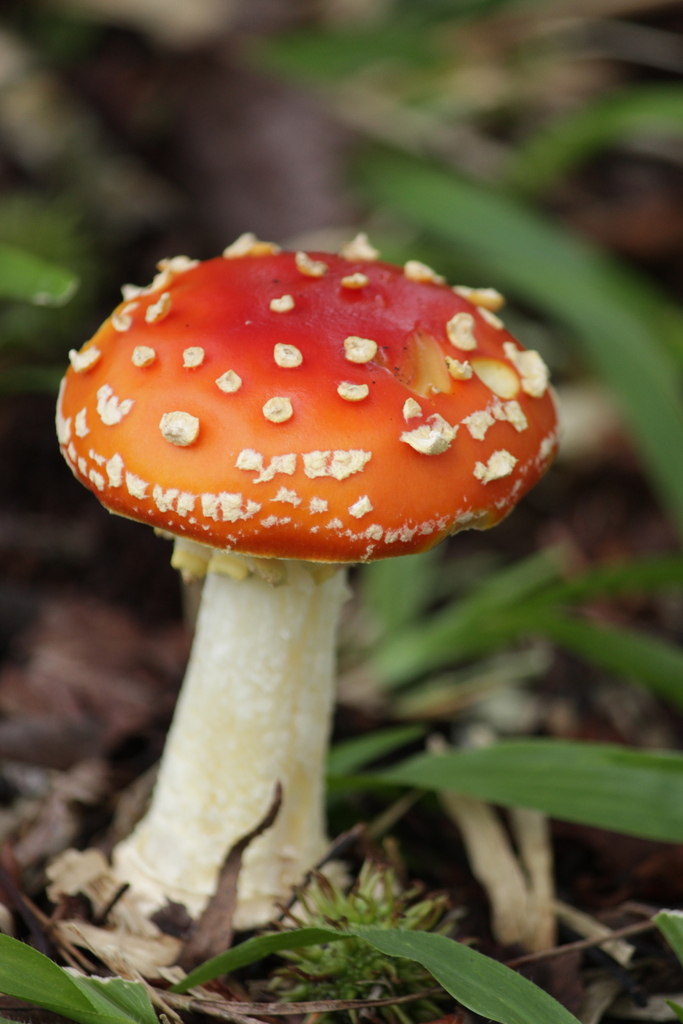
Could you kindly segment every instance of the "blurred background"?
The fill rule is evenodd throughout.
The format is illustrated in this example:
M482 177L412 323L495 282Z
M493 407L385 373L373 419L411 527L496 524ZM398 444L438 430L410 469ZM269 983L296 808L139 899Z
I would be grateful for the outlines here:
M141 813L166 730L187 656L190 628L168 544L143 527L108 515L62 464L53 433L54 399L69 347L79 348L120 300L121 282L148 283L163 256L212 257L246 230L289 247L334 250L361 229L390 261L423 259L455 284L496 287L506 295L505 325L549 363L560 395L564 435L558 463L508 520L492 532L462 534L432 553L357 570L342 639L338 738L349 738L389 724L405 725L402 742L417 742L432 727L461 747L526 734L673 748L683 745L683 568L679 554L683 520L683 4L637 0L1 0L0 5L0 833L36 893L46 859L73 842L112 845ZM683 900L680 848L632 840L616 846L599 830L556 823L560 885L578 902L598 908L617 898ZM412 824L404 855L432 883L472 890L464 859L443 858L432 836L454 827L403 809ZM335 795L331 802L333 832L382 807L376 794Z

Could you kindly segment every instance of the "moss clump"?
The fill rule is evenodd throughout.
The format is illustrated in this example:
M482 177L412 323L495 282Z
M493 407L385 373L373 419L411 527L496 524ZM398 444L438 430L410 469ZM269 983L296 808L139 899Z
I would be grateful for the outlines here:
M437 984L429 972L415 961L385 956L361 938L352 937L325 945L313 946L277 954L289 961L288 965L275 971L269 987L278 997L293 1001L378 999L403 996L433 988ZM317 874L306 889L298 893L296 920L300 926L336 927L342 930L348 925L364 924L387 929L434 930L442 920L447 908L447 898L441 895L420 899L423 889L416 887L402 891L396 875L390 868L365 862L352 889L347 894L331 884L324 876ZM425 998L397 1006L382 1006L364 1011L363 1016L371 1021L381 1019L391 1024L411 1024L432 1020L441 1014L432 999ZM321 1021L328 1023L358 1020L358 1011L350 1010L325 1014Z

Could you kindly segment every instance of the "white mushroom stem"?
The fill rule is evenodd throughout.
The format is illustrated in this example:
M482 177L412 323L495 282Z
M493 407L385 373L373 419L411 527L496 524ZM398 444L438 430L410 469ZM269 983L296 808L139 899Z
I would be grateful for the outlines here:
M151 807L133 833L114 850L114 869L151 909L171 900L184 903L191 914L198 915L215 889L218 873L228 850L255 827L269 809L278 780L283 788L283 801L275 824L247 848L239 878L235 927L249 929L270 919L274 902L285 897L327 848L323 811L324 774L334 692L335 638L341 607L349 595L342 570L317 584L312 563L290 562L273 563L286 568L286 582L274 587L256 574L240 581L218 572L207 573L190 662L165 749Z

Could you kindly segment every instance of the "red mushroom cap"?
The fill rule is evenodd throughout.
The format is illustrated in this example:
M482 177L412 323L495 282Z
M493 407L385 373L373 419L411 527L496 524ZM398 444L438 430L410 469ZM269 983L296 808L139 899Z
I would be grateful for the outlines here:
M537 353L523 350L491 311L493 292L453 291L423 265L411 262L403 268L365 258L283 252L261 243L226 250L227 256L200 263L183 257L161 262L161 272L148 289L127 288L125 300L79 353L74 351L60 393L56 420L62 453L75 474L111 511L217 548L261 556L336 562L363 561L424 550L458 529L492 527L536 483L555 454L557 420L545 367Z

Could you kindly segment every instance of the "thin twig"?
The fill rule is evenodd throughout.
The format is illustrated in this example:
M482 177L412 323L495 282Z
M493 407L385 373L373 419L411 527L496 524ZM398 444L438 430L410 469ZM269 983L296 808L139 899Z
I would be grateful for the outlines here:
M301 890L306 888L316 873L331 860L340 855L349 847L355 843L366 831L366 824L361 822L357 824L347 831L340 834L331 844L324 855L305 876L302 882L292 894L289 900L283 906L283 911L275 921L281 921L286 916L286 912L297 902Z
M75 966L74 960L79 964L81 969L93 974L98 968L84 955L80 949L60 934L57 925L60 920L53 915L49 917L24 893L20 894L25 907L38 921L49 938L59 949L61 955L69 962L71 966Z
M367 834L369 838L376 840L393 827L412 807L426 792L422 789L413 789L406 792L377 816L372 822L367 825Z
M550 949L521 956L505 962L506 967L515 968L533 962L556 958L572 952L585 950L590 948L602 946L614 940L645 932L658 927L654 921L648 920L612 931L609 935L580 940Z
M253 1019L251 1015L258 1014L265 1016L287 1016L301 1014L326 1013L347 1010L353 1010L402 1004L430 997L443 992L442 987L433 987L423 991L406 995L373 1000L329 1000L285 1003L258 1003L234 1002L207 1000L164 992L163 998L181 1009L199 1012L225 1019L233 1019L238 1016L241 1020Z
M116 891L100 913L93 920L93 924L98 927L102 927L106 922L109 915L121 898L127 892L130 887L130 882L124 882Z

